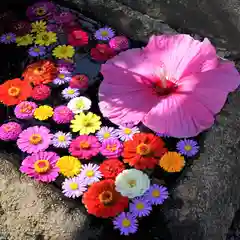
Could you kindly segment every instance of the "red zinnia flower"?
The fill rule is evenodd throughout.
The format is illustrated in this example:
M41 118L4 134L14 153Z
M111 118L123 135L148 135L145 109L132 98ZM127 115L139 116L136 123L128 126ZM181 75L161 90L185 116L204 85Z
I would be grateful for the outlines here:
M115 190L115 185L114 180L110 179L106 179L108 180L103 180L99 182L94 183L89 187L87 192L85 192L83 196L82 201L86 208L88 212L89 213L95 215L95 216L105 218L114 217L120 213L124 211L124 209L128 207L128 199L127 197L123 197L120 193Z
M41 84L37 86L36 86L33 88L32 97L34 100L44 100L46 99L50 96L51 92L50 86L49 88L47 85Z
M73 88L77 88L81 89L86 88L88 87L88 83L89 79L86 75L82 74L78 74L78 75L73 76L70 81L69 84L70 87Z
M74 46L83 46L88 44L88 35L85 31L79 30L75 30L71 31L68 35L68 44Z
M133 139L128 141L124 142L124 150L123 154L124 162L129 164L130 166L134 166L135 168L140 170L148 168L154 168L157 163L158 163L160 157L161 158L167 151L167 149L163 147L165 146L164 141L160 138L150 133L138 133L133 136Z
M125 168L124 164L119 160L117 159L107 159L109 160L104 160L104 162L100 164L100 169L99 169L102 174L103 174L104 178L109 179L115 179L118 174L122 172Z
M15 105L25 100L29 97L30 97L32 92L32 88L29 83L18 78L10 80L9 80L4 83L5 84L0 85L0 101L4 104L10 106Z
M111 58L116 55L115 51L106 44L97 44L96 47L91 49L91 56L94 60L99 61L105 61Z

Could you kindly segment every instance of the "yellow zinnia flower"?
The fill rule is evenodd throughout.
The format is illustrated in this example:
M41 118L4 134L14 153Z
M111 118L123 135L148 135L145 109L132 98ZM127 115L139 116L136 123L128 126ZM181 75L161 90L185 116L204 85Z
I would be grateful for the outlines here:
M41 32L37 34L36 37L35 43L42 46L48 46L56 42L57 41L57 37L56 33L52 32Z
M17 46L25 46L29 45L33 43L33 39L32 35L28 34L25 35L20 37L17 37L16 40Z
M56 47L53 51L53 56L54 56L59 59L65 59L72 58L75 52L74 48L70 45L60 45Z
M179 154L180 153L174 152L166 152L162 157L159 162L160 167L162 168L166 171L171 173L176 172L180 172L185 165L185 161L184 157Z
M34 112L34 116L36 120L37 119L41 121L43 120L47 120L49 118L53 116L53 108L47 105L41 105L43 106L39 106Z
M36 33L38 33L46 31L46 22L41 20L39 21L37 21L31 24L32 28L31 32Z
M73 119L71 122L71 126L70 126L73 132L78 132L79 130L80 135L87 135L91 133L95 133L96 131L100 129L101 124L100 117L95 114L91 112L89 112L86 114L83 113L83 112L78 115L75 115L74 121Z
M64 156L60 158L59 158L56 165L59 169L61 174L65 176L66 177L72 177L79 174L82 166L80 160L72 156Z

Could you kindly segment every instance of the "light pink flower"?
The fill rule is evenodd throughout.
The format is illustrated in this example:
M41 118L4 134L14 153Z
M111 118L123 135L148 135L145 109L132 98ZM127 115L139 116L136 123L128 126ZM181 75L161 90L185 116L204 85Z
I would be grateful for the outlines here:
M219 60L215 50L207 38L202 42L195 40L188 35L162 35L151 37L147 46L143 49L134 49L128 50L111 59L102 65L101 72L104 78L99 90L99 106L103 116L108 118L115 124L120 125L124 122L132 121L136 124L141 121L148 127L156 132L162 132L175 137L190 137L196 135L212 126L214 122L214 115L220 111L226 100L228 93L235 90L240 83L240 79L239 74L232 63Z

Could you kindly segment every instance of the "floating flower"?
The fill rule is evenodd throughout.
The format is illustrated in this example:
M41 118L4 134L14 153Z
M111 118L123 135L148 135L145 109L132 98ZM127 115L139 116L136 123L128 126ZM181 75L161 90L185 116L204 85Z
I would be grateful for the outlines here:
M130 169L122 171L115 179L116 190L121 193L122 196L125 196L129 198L133 198L141 196L149 189L150 185L150 181L148 175L136 169Z
M20 119L29 119L33 118L33 116L34 112L37 107L36 103L28 101L24 101L20 103L15 107L14 112L15 116Z
M184 157L179 154L180 153L174 152L166 152L160 160L159 163L160 167L164 169L166 171L171 173L176 172L180 172L185 165L185 161Z
M115 51L106 44L97 44L95 48L92 48L90 52L92 59L96 60L97 61L106 61L111 58L115 56L116 55Z
M68 88L65 88L62 92L62 96L67 100L75 98L79 96L80 94L79 90L76 88L66 87Z
M57 166L56 167L56 163L59 157L56 153L52 152L38 152L40 153L35 153L30 156L27 156L22 162L20 169L21 172L24 173L38 181L45 182L50 182L55 181L59 174L59 170Z
M55 48L54 48L53 52L53 56L54 56L59 59L65 59L72 58L75 52L74 47L73 47L70 45L60 45Z
M203 42L195 40L189 35L178 34L176 35L163 35L151 37L148 44L145 48L128 50L120 54L101 66L101 72L104 78L99 89L99 95L100 99L99 106L102 114L115 124L119 125L123 121L127 122L132 121L137 124L141 121L146 126L155 132L167 133L171 136L176 137L189 137L198 135L201 132L212 126L215 120L214 115L220 111L227 98L228 93L236 89L240 82L239 74L232 63L220 60L216 54L216 50L206 38ZM119 99L118 103L113 99ZM212 96L218 96L213 99Z
M114 138L110 138L102 141L102 145L100 149L100 153L104 156L108 158L116 158L120 156L123 150L123 146L121 142L118 139Z
M46 26L46 21L41 20L39 21L38 21L31 23L32 30L31 31L32 33L36 33L45 32L47 27Z
M125 235L128 236L129 234L133 234L137 232L138 226L138 222L136 218L137 217L130 213L128 213L123 212L113 220L114 228L120 230L121 235Z
M58 167L61 174L66 177L72 177L78 175L80 173L82 166L81 162L76 158L72 156L64 156L60 158L59 158L56 165Z
M73 76L71 80L70 81L69 86L73 88L86 89L88 86L89 79L86 75L82 74L78 74L78 75Z
M102 177L102 173L99 170L99 166L96 164L88 163L90 164L83 164L82 167L81 172L79 176L80 177L84 179L84 181L87 185L91 185L95 182L99 182Z
M103 27L105 28L100 28L100 29L96 31L94 35L97 40L107 41L108 40L114 37L115 33L114 32L111 28L107 27Z
M24 80L25 80L36 85L43 84L47 84L53 81L53 79L57 76L58 72L58 71L54 63L50 61L46 60L41 60L32 64L28 65L23 74Z
M59 59L61 60L57 60L57 63L58 69L63 69L69 71L69 72L73 72L75 68L75 64L73 60L71 59Z
M53 135L52 144L54 147L59 148L68 148L72 140L72 134L70 133L65 133L61 131L59 131Z
M68 35L68 44L76 47L81 46L87 45L88 43L88 36L87 32L80 30L75 30L71 32Z
M148 216L151 212L152 208L151 203L143 197L138 197L134 199L133 199L131 204L129 206L129 210L134 216L139 217L144 217Z
M59 25L52 23L54 24L49 23L48 25L47 23L47 27L46 30L52 32L56 32L56 33L61 29Z
M25 81L20 80L22 79L17 78L15 79L9 80L4 83L0 85L0 101L4 104L8 106L16 105L17 104L23 101L24 101L31 96L32 91L32 87Z
M104 140L111 138L116 138L118 137L116 131L116 129L112 127L109 127L105 126L101 128L96 134L96 136L99 140L101 142Z
M77 198L83 195L83 194L87 189L87 187L84 181L79 177L72 177L74 178L66 179L62 184L62 191L64 195L65 196L71 198Z
M74 118L74 114L73 113L67 106L61 105L63 106L59 106L54 109L53 119L56 123L61 124L65 124L70 123L70 121Z
M62 85L69 82L71 79L71 73L69 71L65 70L60 70L57 76L53 81L54 84L58 85Z
M124 164L119 160L117 159L106 159L108 160L104 160L100 165L99 171L100 170L101 174L102 173L104 178L108 179L112 179L114 180L117 176L118 174L122 172L125 168Z
M115 36L117 37L113 37L109 42L109 45L113 50L118 51L123 51L128 49L129 47L129 43L128 38L127 38L124 36Z
M57 42L57 36L55 32L48 32L44 31L46 32L39 32L36 36L35 44L37 44L43 46L48 46L56 42Z
M95 133L96 131L100 129L101 123L101 118L97 115L91 112L89 112L86 114L85 115L82 111L79 115L75 115L74 120L71 121L71 123L70 128L71 128L73 132L79 132L81 136L82 135L86 134L87 135L91 133Z
M44 56L46 53L46 48L42 46L35 46L31 47L28 51L29 55L33 57L35 57Z
M41 121L46 120L53 116L53 108L47 105L42 105L35 109L34 114L35 119L37 119Z
M125 127L120 126L119 129L116 130L117 135L120 140L125 141L132 140L134 135L134 134L139 133L140 133L140 131L138 127L127 126Z
M153 205L158 205L163 204L163 203L168 197L168 192L166 187L160 185L154 184L153 184L145 194L144 197L147 200Z
M95 156L99 153L99 149L101 145L98 141L96 137L94 136L82 135L73 140L70 145L69 151L72 155L81 159L90 159L90 158Z
M27 46L32 44L33 43L33 39L31 35L30 34L26 34L26 35L20 37L16 37L16 40L17 46Z
M114 217L123 211L124 211L124 209L128 207L128 198L121 196L121 194L116 191L114 181L110 179L106 179L108 180L103 180L99 182L94 183L88 188L87 192L84 193L82 201L86 208L89 214L90 214L94 215L98 217L105 218Z
M169 134L163 133L158 132L157 134L156 132L156 136L160 137L169 138L171 136L167 135Z
M27 34L30 33L31 29L31 24L27 21L16 21L18 22L13 21L10 27L10 28L14 34L16 34L18 36L22 36Z
M43 126L33 126L35 127L30 127L21 132L17 141L17 144L20 150L24 152L26 152L30 154L32 153L36 153L41 151L45 151L49 146L51 142L52 136L49 129Z
M90 99L86 97L82 96L81 97L77 97L70 100L67 106L68 106L69 109L75 114L77 114L90 109L91 108L91 104L92 104Z
M7 141L12 141L17 139L19 135L22 131L21 125L15 122L9 122L0 126L0 140Z
M51 90L49 86L42 84L38 85L33 88L32 94L32 98L35 100L39 101L47 99L51 94Z
M188 157L191 157L197 154L199 150L199 147L197 142L193 140L187 139L183 140L181 140L178 142L176 147L179 152L184 155Z
M6 33L2 35L1 34L0 41L2 43L7 44L14 43L16 40L16 34L12 33Z
M54 20L55 20L57 24L67 24L73 22L74 22L75 18L76 18L71 12L67 11L63 12L62 12L57 15L54 16Z
M158 159L163 156L163 155L167 150L163 141L161 138L159 138L153 134L149 133L138 133L133 136L133 139L128 141L124 142L124 150L122 155L124 159L124 162L130 164L128 165L133 166L137 169L139 169L154 168L157 163L158 163Z

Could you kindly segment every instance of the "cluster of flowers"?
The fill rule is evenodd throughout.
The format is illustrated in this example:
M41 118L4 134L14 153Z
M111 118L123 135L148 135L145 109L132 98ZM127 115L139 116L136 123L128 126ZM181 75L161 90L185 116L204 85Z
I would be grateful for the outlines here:
M125 123L117 128L102 125L101 117L91 111L92 103L90 99L82 94L88 87L88 77L82 74L72 75L74 64L73 56L76 48L88 44L89 35L77 26L74 22L75 17L70 13L58 13L54 4L47 2L42 2L29 7L27 14L30 20L37 20L31 24L31 32L22 36L17 36L11 32L1 36L1 42L6 44L16 42L18 46L25 46L35 43L28 51L32 57L45 56L47 47L57 42L57 34L54 29L63 29L67 33L69 45L54 46L53 56L64 61L57 61L57 64L49 60L39 60L27 66L22 75L23 80L20 78L9 80L0 86L0 100L4 105L14 108L14 114L17 120L5 123L0 126L0 139L4 141L16 141L18 148L27 155L22 162L19 170L38 181L49 183L56 180L60 174L65 177L62 187L62 191L65 196L71 198L77 198L82 197L82 201L89 213L101 218L113 218L114 227L120 230L121 234L128 235L137 231L138 223L137 219L149 215L153 205L161 205L168 197L167 187L151 183L150 178L144 171L158 167L169 173L180 172L185 165L185 157L192 157L196 155L199 149L197 142L191 139L179 140L176 146L177 151L168 151L162 138L162 133L147 133L141 132L138 126L130 122ZM99 43L95 48L91 49L91 56L96 60L104 61L129 47L128 40L122 36L114 37L114 31L109 28L100 28L94 35L95 39L102 41L111 40L107 43ZM51 98L52 86L64 85L64 89L60 91L64 104L57 106L43 103ZM44 125L44 122L50 122L55 127L64 125L69 126L69 132L58 131L54 132ZM100 165L93 163L97 155L105 158ZM38 121L37 125L25 128L25 123L33 120ZM61 156L57 153L57 149L66 149L68 154ZM54 25L51 19L55 19Z

